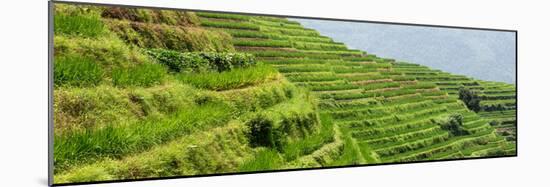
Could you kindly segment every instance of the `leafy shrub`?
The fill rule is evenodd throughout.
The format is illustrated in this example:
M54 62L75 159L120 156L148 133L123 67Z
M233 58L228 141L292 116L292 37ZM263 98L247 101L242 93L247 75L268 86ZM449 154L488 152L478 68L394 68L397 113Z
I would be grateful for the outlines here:
M160 63L169 67L171 71L178 72L198 72L215 71L220 72L230 70L238 67L242 68L251 66L257 63L252 55L243 53L222 53L200 52L195 52L181 53L179 52L161 49L152 49L145 52Z
M102 69L93 59L78 56L74 56L64 56L55 58L54 63L54 84L57 85L84 86L92 86L96 85L101 82L104 73Z
M90 37L95 37L104 33L105 29L103 24L99 18L100 17L87 16L77 15L73 15L73 16L61 14L54 16L54 32L62 34L83 36Z
M212 67L213 65L218 72L230 70L234 68L235 67L248 67L252 65L257 64L256 63L253 56L249 54L243 53L200 53L200 57L207 59L210 63Z
M152 50L147 50L146 53L155 59L160 63L166 65L171 71L178 72L192 71L199 72L208 71L208 62L204 59L199 56L195 53L186 54L174 51L161 49L154 49Z
M463 101L469 109L474 111L477 112L481 110L480 102L481 100L479 97L478 93L475 92L466 88L460 88L459 93L459 99Z
M114 85L122 87L127 86L149 86L160 83L164 77L166 73L165 69L162 65L154 63L145 63L143 64L137 65L133 67L127 68L119 68L113 69L111 77Z

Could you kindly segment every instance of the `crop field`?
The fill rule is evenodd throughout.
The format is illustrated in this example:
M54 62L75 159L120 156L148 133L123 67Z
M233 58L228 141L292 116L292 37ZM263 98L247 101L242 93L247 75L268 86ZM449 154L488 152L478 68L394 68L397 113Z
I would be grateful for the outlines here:
M395 61L352 49L296 22L284 18L248 15L71 5L56 3L54 29L54 184L245 172L256 171L404 162L512 155L516 155L516 89L514 85L485 81L448 73L420 65Z
M516 89L514 85L504 83L478 80L464 76L457 75L447 76L450 74L436 70L432 70L427 67L414 64L402 64L397 64L395 69L400 71L409 76L421 75L421 79L436 84L440 89L445 91L452 97L459 97L459 93L460 89L464 89L475 90L480 101L479 105L480 109L477 113L482 117L490 122L490 124L494 126L499 134L505 136L507 140L514 142L516 141L516 131L515 127L516 121Z

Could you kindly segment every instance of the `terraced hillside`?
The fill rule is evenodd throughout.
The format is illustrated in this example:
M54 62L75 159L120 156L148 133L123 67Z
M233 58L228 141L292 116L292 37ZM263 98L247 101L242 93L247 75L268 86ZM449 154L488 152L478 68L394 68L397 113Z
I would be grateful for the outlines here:
M502 83L486 82L446 73L421 66L380 58L362 51L348 49L345 44L336 42L293 21L281 18L230 14L69 5L56 3L54 28L54 183L63 183L198 175L252 171L335 166L509 155L515 154L515 87ZM479 90L481 110L474 113L460 100L458 89L463 86L472 90Z
M402 70L405 76L410 76L422 81L431 82L437 85L441 90L446 91L451 97L460 98L459 93L460 89L464 89L471 90L475 92L480 101L479 108L476 112L496 128L499 134L505 136L507 140L515 142L516 138L516 89L514 85L504 83L487 81L477 80L461 75L453 75L442 71L434 70L424 66L414 64L396 63L395 68Z
M301 27L299 23L283 19L268 17L242 17L236 18L232 15L199 13L203 26L218 30L228 31L232 36L236 50L253 54L266 63L274 66L290 80L297 85L308 88L321 98L321 106L323 112L331 115L339 129L344 133L344 137L351 137L349 149L356 149L356 156L341 156L342 164L353 159L353 163L368 163L391 162L431 159L443 159L495 154L495 150L502 150L509 154L515 152L514 146L503 141L503 138L494 134L494 129L489 124L489 120L498 119L503 129L515 126L515 120L510 119L508 114L514 115L513 110L488 112L481 112L483 117L469 110L458 98L458 89L461 84L470 89L475 89L473 80L464 76L454 75L434 70L414 64L396 63L389 59L382 59L360 51L347 49L344 44L335 42L313 30ZM514 98L513 86L499 87L491 86L490 82L482 82L484 91L481 96L483 108L490 108L491 103L504 103ZM451 114L459 114L463 117L461 121L465 132L458 135L443 129L440 123ZM503 97L495 97L499 94L507 95ZM515 106L514 102L506 106ZM226 26L220 23L231 23Z

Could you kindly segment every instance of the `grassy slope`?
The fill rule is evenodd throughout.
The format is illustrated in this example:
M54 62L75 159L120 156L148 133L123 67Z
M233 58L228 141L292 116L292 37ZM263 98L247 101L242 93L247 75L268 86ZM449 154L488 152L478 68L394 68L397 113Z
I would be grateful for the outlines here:
M321 129L315 99L304 90L296 88L269 65L260 65L217 72L172 72L166 67L147 56L145 48L162 48L168 50L189 51L234 52L233 44L223 40L232 38L227 34L194 26L191 21L173 21L197 19L192 13L178 14L163 11L125 10L108 9L92 7L57 6L57 15L67 15L56 22L56 73L54 117L55 121L54 176L56 183L187 175L229 172L237 172L243 163L253 161L253 154L265 149L276 149L279 154L289 161L315 150L311 146L320 146L333 141L331 125ZM275 141L285 142L277 148L250 145L249 141L251 121L259 113L275 126L272 133L281 134ZM79 19L73 20L66 17L75 16ZM125 34L130 34L133 38L124 38ZM166 33L177 33L172 36L165 36Z
M56 15L67 15L56 19L56 23L68 23L64 25L56 25L56 66L61 76L55 90L55 183L201 174L303 167L313 167L433 159L455 158L501 154L498 150L506 150L506 154L512 153L514 147L494 132L485 119L465 108L447 88L409 73L400 64L355 50L349 50L342 44L287 19L220 14L89 7L85 10L72 6L58 6ZM217 73L173 73L147 56L143 50L150 48L160 48L179 51L244 52L253 54L266 65ZM461 113L464 117L464 126L472 135L453 136L436 125L436 121L452 113ZM256 131L275 138L270 143L253 141L250 137L253 126L270 124L273 129ZM485 94L502 95L497 84L483 82L489 90L496 90ZM496 112L488 112L481 115L493 119L512 120ZM75 72L86 72L75 77ZM294 85L311 90L306 91Z

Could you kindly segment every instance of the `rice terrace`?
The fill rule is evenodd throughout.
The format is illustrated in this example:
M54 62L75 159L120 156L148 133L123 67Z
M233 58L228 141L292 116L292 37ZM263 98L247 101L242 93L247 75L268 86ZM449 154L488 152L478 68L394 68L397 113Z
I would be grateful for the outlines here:
M379 57L364 51L353 49L293 20L277 17L249 15L55 3L54 12L53 60L54 184L90 182L292 169L473 158L516 155L516 86L508 83L482 80L442 71L418 64Z

